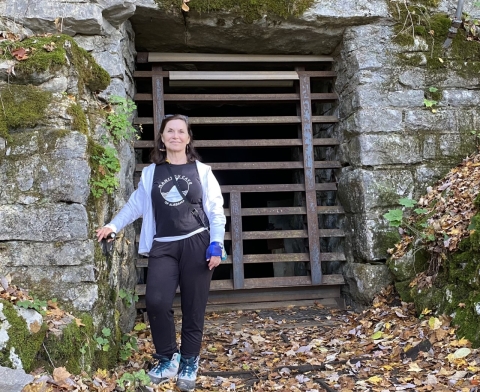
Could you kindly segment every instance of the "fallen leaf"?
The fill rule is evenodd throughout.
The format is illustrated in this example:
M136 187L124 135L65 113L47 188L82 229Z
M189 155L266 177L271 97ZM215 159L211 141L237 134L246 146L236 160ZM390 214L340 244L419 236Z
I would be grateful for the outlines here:
M406 371L413 372L421 372L422 370L418 365L416 362L411 362L413 363L409 363L409 369Z
M28 57L26 49L22 47L15 49L10 52L12 56L14 56L17 60L22 61L28 59Z

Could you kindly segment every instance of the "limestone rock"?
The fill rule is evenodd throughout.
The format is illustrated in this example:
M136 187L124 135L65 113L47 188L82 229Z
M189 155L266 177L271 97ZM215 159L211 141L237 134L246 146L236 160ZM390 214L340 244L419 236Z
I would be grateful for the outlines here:
M416 275L425 270L426 265L426 261L428 257L427 253L422 249L416 249L414 250L409 250L405 255L400 258L396 259L389 259L387 264L392 274L397 282L411 281Z
M296 18L291 17L286 20L270 15L251 23L246 22L237 12L210 12L201 14L191 9L185 20L179 9L160 9L153 0L136 1L136 12L130 20L137 35L137 50L159 51L168 52L183 51L187 39L189 50L198 52L282 54L331 54L340 43L343 31L346 27L375 21L388 16L387 6L381 1L332 1L316 3L302 15ZM161 28L155 29L150 28L152 19Z
M345 221L348 244L347 247L351 253L353 260L366 262L373 261L379 261L383 262L388 256L387 250L401 239L395 228L390 228L382 215L386 210L385 208L384 212L371 212L364 214L357 214L347 215Z
M422 158L420 154L420 140L416 137L412 135L400 135L396 134L386 135L380 135L366 134L353 138L349 145L350 162L356 166L373 166L399 164L411 164L420 162Z
M12 369L5 367L0 367L0 391L17 392L21 392L26 385L33 382L34 378L32 375L28 374L27 375L23 369Z
M98 4L102 7L102 13L104 18L114 26L117 27L127 20L134 14L136 7L135 0L98 0Z
M93 240L79 241L74 240L66 242L61 241L55 242L32 242L18 241L2 242L2 246L0 249L0 265L7 269L14 267L68 266L79 265L89 262L93 259L94 249L94 244Z
M8 205L0 205L0 220L2 223L2 229L0 233L0 241L11 240L36 241L58 241L87 239L87 233L88 219L85 207L78 204L50 204L48 203L40 206Z
M344 269L344 275L348 286L350 290L350 294L354 301L364 305L370 305L376 294L380 292L381 288L385 287L392 282L392 277L386 265L376 265L356 263L348 263Z
M33 309L28 309L17 307L15 307L16 310L21 317L24 318L27 325L27 327L31 333L38 333L43 323L43 319L42 315L35 310Z
M340 179L338 187L342 205L347 212L359 213L373 210L377 208L392 206L397 205L400 198L411 198L413 193L414 185L412 173L406 170L394 170L372 171L361 169L356 169L344 172Z
M102 34L110 28L105 22L102 13L102 9L98 4L76 0L65 4L58 1L53 0L38 2L31 2L27 0L17 0L13 2L7 2L4 16L14 19L35 33L58 33L59 30L66 34L73 35L78 34Z

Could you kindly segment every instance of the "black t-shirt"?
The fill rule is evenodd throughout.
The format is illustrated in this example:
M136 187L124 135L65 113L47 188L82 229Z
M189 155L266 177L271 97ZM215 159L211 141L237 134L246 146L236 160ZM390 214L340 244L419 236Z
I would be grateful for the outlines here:
M193 207L197 210L204 222L208 225L208 221L203 210L202 198L203 192L197 168L195 163L189 163L181 165L170 165L172 172L176 178L179 186L185 197L190 203L185 202L176 187L175 183L166 167L167 163L156 165L154 176L151 196L156 224L156 233L155 238L187 235L202 227L202 226L192 213Z

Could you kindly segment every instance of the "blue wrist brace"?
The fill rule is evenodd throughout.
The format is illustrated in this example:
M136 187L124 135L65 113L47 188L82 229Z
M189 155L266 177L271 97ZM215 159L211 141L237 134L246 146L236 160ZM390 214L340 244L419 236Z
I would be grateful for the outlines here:
M227 256L222 244L219 242L212 242L207 249L206 254L206 259L208 260L213 256L220 256L223 262L225 260Z

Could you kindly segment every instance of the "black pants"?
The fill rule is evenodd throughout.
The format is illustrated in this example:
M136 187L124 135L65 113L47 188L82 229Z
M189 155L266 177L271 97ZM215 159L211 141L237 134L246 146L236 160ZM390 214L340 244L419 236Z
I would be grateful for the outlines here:
M161 242L155 241L149 254L149 259L146 292L146 306L156 353L170 358L177 350L174 317L172 306L177 287L180 285L182 317L181 344L181 355L187 358L199 356L203 332L205 311L213 269L209 270L205 255L209 242L209 234L206 230L191 237L182 240L171 242Z

